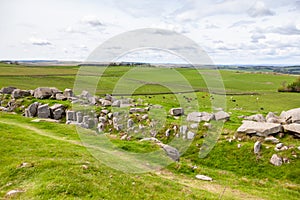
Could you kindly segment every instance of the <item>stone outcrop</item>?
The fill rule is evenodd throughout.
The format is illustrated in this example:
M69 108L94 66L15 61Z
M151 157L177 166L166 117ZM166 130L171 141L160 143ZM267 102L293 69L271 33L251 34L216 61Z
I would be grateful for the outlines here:
M252 134L256 134L256 135L265 137L271 134L273 134L278 133L282 131L282 127L280 124L272 123L267 123L250 121L244 120L242 125L238 128L237 132L241 133Z
M13 96L11 97L15 99L24 97L29 96L31 95L30 91L26 90L15 89L14 91L13 89L13 91L11 95Z
M45 87L39 87L34 90L34 97L40 99L46 99L56 95L58 93L62 93L61 91L56 88L52 87L53 88Z
M300 108L295 108L297 109L292 109L287 111L283 111L280 116L280 118L284 120L285 122L289 124L292 123L299 123L300 125Z
M195 122L199 122L198 123L202 121L208 122L214 119L215 118L214 114L209 113L205 112L191 112L193 113L189 113L187 116L187 121Z
M0 91L0 93L6 94L10 94L14 91L13 90L17 89L17 88L10 86L8 87L3 87Z

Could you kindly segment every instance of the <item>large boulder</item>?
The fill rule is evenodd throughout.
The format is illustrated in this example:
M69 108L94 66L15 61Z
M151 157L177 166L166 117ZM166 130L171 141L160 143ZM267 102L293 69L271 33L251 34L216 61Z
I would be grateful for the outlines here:
M297 109L292 109L287 111L283 111L280 116L280 118L284 120L285 122L289 124L292 123L299 123L300 125L300 108L295 108Z
M17 89L14 89L12 93L12 97L15 99L25 97L26 96L30 96L31 95L30 91Z
M50 110L48 104L43 104L45 105L39 105L37 111L37 116L40 118L49 118L50 116Z
M173 108L171 109L170 109L169 113L171 114L169 115L176 116L180 116L184 114L184 109L182 108Z
M38 89L37 87L34 91L34 97L40 99L46 99L52 97L50 96L54 96L58 93L61 93L61 91L56 88L40 87Z
M65 115L65 110L64 105L60 104L54 104L54 105L50 107L50 109L53 119L59 120L60 119Z
M272 112L269 112L266 117L266 122L271 123L281 123L282 120Z
M198 123L202 121L208 122L214 119L215 118L214 114L209 113L205 112L191 112L193 113L189 113L187 116L187 121L198 122Z
M14 91L13 90L17 89L17 88L10 86L8 87L3 87L0 91L0 93L6 94L10 94Z
M215 120L220 121L222 120L227 121L230 119L230 115L226 112L224 111L220 111L214 114L215 116Z
M28 106L29 107L25 109L25 117L33 117L37 116L38 108L39 105L41 105L37 102L34 103Z
M66 121L77 121L77 116L75 111L71 111L69 110L67 111L66 112Z
M251 134L255 134L259 136L267 137L268 135L278 133L282 131L282 127L280 124L270 123L256 122L252 121L248 121L244 120L242 125L238 128L237 132L242 133Z
M287 131L300 134L300 124L295 124L297 123L293 124L283 125L284 130Z

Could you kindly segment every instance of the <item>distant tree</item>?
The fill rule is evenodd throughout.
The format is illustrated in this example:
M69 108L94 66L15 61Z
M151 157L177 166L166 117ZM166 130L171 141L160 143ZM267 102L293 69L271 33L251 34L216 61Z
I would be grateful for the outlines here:
M293 83L289 84L286 87L286 84L283 84L281 88L278 89L279 92L300 92L300 77L298 77Z

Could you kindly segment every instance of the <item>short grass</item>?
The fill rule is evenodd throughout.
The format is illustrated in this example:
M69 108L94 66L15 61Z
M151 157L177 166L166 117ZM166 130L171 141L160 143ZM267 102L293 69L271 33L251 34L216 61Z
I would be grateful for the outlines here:
M290 164L286 164L280 167L276 167L270 164L269 160L274 152L274 144L264 143L261 154L257 156L253 154L253 143L260 138L236 134L236 130L240 125L242 120L238 116L260 113L265 114L271 111L280 114L281 111L299 107L299 93L278 93L277 89L285 82L290 83L296 80L295 76L221 70L220 74L227 94L212 94L207 91L205 80L209 70L148 68L142 67L134 70L130 67L122 67L98 68L98 72L103 73L100 82L95 82L98 78L93 67L81 68L80 89L88 89L91 83L96 83L97 89L97 94L103 95L107 93L132 92L136 94L133 98L142 106L146 106L150 104L164 106L166 115L170 108L182 106L188 111L196 109L209 112L213 111L213 102L219 99L226 101L226 111L231 112L231 120L225 123L220 137L215 147L206 158L200 159L198 155L203 139L201 138L206 132L201 127L197 134L196 139L182 157L180 162L171 164L165 170L161 170L157 173L135 174L127 174L114 170L95 159L80 143L79 137L74 126L45 122L35 123L18 115L0 113L0 140L1 144L0 181L0 194L3 198L8 190L17 189L26 190L16 198L23 199L145 199L218 199L221 195L223 199L300 199L299 151L296 147L300 146L300 142L287 135L280 140L285 144L295 148L277 154L290 159ZM23 89L33 89L37 87L46 86L56 87L62 90L66 88L73 88L78 67L33 67L17 66L0 64L0 87L7 86L13 86ZM150 143L142 143L135 141L123 141L119 140L121 133L109 138L115 146L125 151L132 152L147 152L157 150L157 146ZM167 115L166 123L157 137L166 143L171 140L164 137L165 130L179 121ZM211 183L204 183L194 179L195 174L203 174L213 177L215 181ZM26 106L37 100L31 98L25 98L21 104ZM24 168L17 167L24 162L32 163L34 167ZM51 100L38 100L43 103L53 104L59 102ZM228 142L234 135L242 141ZM192 89L199 91L195 93L183 93ZM8 97L2 97L4 103L8 103ZM71 106L69 102L63 102L67 108ZM88 169L83 169L82 165L87 165ZM237 148L237 144L241 144L241 149ZM166 94L175 92L179 94Z

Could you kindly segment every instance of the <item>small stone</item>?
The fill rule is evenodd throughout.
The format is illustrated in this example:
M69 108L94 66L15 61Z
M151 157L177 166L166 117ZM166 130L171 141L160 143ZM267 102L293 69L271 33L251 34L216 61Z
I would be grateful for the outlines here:
M199 125L196 123L194 123L190 125L190 128L195 129L197 129Z
M299 150L300 150L300 146L296 148L298 149Z
M88 168L88 166L86 165L82 165L82 168L85 170L89 169Z
M269 136L265 138L264 141L266 142L279 143L280 142L279 139L278 139L273 136Z
M260 151L261 146L261 142L260 141L256 141L258 142L255 142L253 149L255 154L258 154Z
M187 135L187 139L190 140L194 139L195 135L196 134L190 131L188 131Z
M19 189L15 190L12 190L6 193L6 196L11 196L15 195L19 193L23 193L25 191L21 190L17 190Z
M123 140L126 140L127 136L126 134L124 135L119 139Z
M173 108L171 109L170 109L169 113L171 114L169 115L176 116L180 116L184 114L184 109L182 108Z
M281 166L283 162L281 156L280 158L277 154L273 154L270 160L271 161L269 162L275 166Z
M212 125L210 123L206 122L203 124L203 127L205 127L209 129L213 128L212 127Z
M214 180L210 177L203 175L196 175L196 179L207 181L212 181Z
M240 148L241 148L241 144L238 144L237 147Z
M279 149L281 149L283 147L283 143L278 143L277 145L276 143L276 148Z

